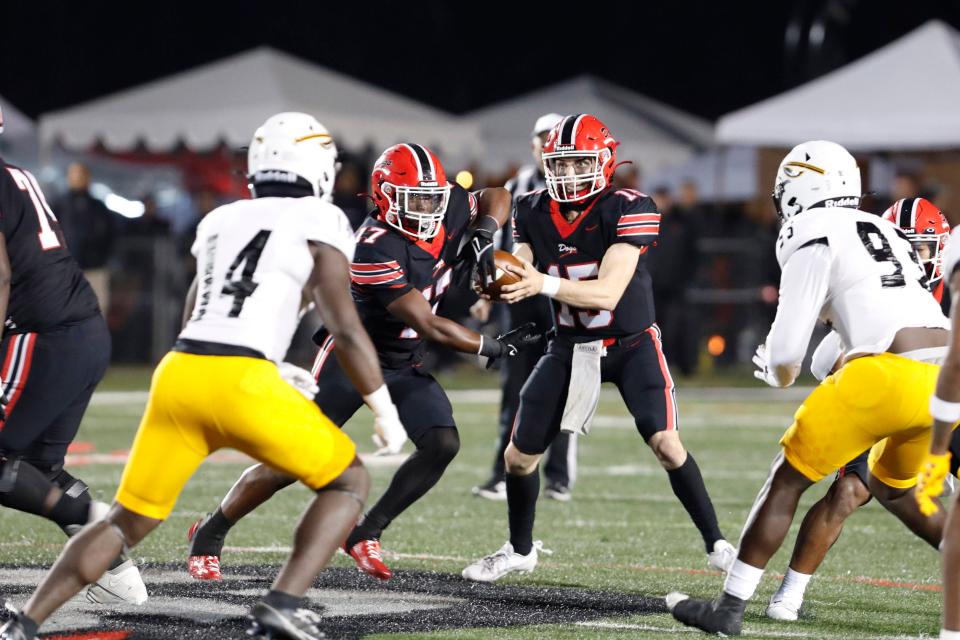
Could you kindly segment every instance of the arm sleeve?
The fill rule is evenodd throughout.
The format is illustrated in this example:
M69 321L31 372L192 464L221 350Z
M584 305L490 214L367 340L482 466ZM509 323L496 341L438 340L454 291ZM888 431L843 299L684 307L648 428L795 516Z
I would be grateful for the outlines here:
M398 298L414 288L407 278L404 268L397 260L378 250L372 245L363 244L357 252L351 265L351 279L353 288L362 295L374 298L381 306L385 307Z
M839 358L843 356L843 349L840 336L836 331L831 331L822 340L814 352L810 366L811 372L817 380L822 381L831 373L835 364Z
M771 368L797 366L802 363L813 330L826 297L829 283L831 260L829 246L816 243L795 252L786 263L781 277L780 296L776 317L766 340L768 363Z
M651 198L639 192L628 191L616 193L616 197L620 199L621 204L618 218L608 231L610 244L621 243L626 243L641 247L648 246L654 244L658 236L661 216Z

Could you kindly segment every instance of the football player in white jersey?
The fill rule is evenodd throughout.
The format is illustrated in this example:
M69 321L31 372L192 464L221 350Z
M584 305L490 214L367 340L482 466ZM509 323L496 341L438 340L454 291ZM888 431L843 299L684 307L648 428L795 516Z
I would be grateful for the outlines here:
M795 382L817 319L827 322L840 334L845 363L807 397L781 441L782 448L749 516L741 538L738 556L726 577L723 593L715 600L697 600L675 593L667 595L667 605L677 620L707 632L740 635L746 602L752 597L770 558L783 543L804 490L869 448L870 490L878 500L935 549L939 544L944 517L923 518L912 491L931 436L928 404L948 339L948 322L922 282L925 274L911 244L894 224L858 209L861 192L860 172L855 160L841 145L817 140L796 146L779 165L773 200L784 223L775 248L782 271L778 312L765 342L757 351L758 376L773 387L786 387Z
M111 509L105 520L85 527L68 545L21 612L0 630L4 640L28 640L35 637L38 626L80 589L100 576L119 551L135 546L169 515L183 487L209 453L228 446L297 478L317 493L297 526L292 552L267 595L252 607L250 636L308 640L324 636L317 627L318 615L306 608L303 596L357 520L369 489L369 478L349 438L320 412L316 405L281 378L276 363L285 355L297 324L303 291L314 302L327 329L338 339L337 358L375 414L377 431L390 450L398 450L406 437L383 379L375 350L359 318L350 293L349 263L354 253L353 233L343 212L329 202L335 172L336 148L327 130L310 115L284 112L268 119L255 133L249 149L248 166L254 199L234 202L209 213L199 225L194 246L198 272L187 299L184 327L172 351L166 355L154 373L149 400Z
M945 479L950 470L950 445L952 433L960 419L960 314L957 310L957 302L960 298L960 227L950 234L943 260L944 279L949 283L951 295L951 313L952 329L949 349L938 378L935 393L930 399L930 412L934 420L930 450L918 478L916 498L923 513L938 522L943 512L935 499L943 492ZM955 502L946 522L941 550L943 566L943 622L939 637L942 640L960 640L960 513Z

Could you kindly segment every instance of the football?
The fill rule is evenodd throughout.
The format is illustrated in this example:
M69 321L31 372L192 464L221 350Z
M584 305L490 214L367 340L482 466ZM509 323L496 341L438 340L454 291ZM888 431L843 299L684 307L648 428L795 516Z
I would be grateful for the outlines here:
M504 269L505 265L510 264L518 267L522 267L521 261L510 253L506 251L498 250L494 250L494 260L496 267L495 280L488 287L481 287L482 292L490 296L493 301L499 301L502 286L518 282L519 278Z

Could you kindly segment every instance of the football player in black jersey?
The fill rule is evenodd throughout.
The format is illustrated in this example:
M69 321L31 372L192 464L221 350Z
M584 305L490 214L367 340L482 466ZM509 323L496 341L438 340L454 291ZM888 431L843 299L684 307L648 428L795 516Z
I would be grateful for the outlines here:
M0 159L0 317L5 318L0 345L0 383L2 387L0 420L0 504L53 521L69 535L106 514L107 504L91 500L87 485L64 469L66 450L75 437L90 397L109 365L111 340L96 297L67 248L56 217L32 173L9 164ZM94 602L146 602L147 593L134 561L121 558L100 580L88 589L87 598Z
M513 571L530 572L537 564L538 548L532 536L539 482L537 466L544 451L560 431L585 432L596 408L601 380L615 383L635 421L636 427L667 472L674 492L701 533L711 566L724 570L735 558L735 549L724 539L697 464L680 443L674 386L661 347L660 332L655 322L651 284L644 257L657 236L660 216L652 199L636 191L611 187L618 144L606 126L591 114L569 115L553 128L544 146L543 159L547 188L519 197L514 213L515 254L524 261L524 269L512 269L522 280L502 288L504 301L512 303L540 294L552 298L558 332L523 388L512 437L505 455L510 540L498 551L463 569L464 578L492 582Z
M433 313L454 278L454 268L477 272L482 280L493 275L492 242L495 231L509 218L510 194L502 187L472 192L447 182L442 165L434 154L419 144L401 144L388 148L376 162L371 179L372 197L378 208L361 227L351 271L353 293L360 316L377 349L386 382L407 433L417 450L401 465L388 488L343 544L362 571L386 581L393 574L382 560L379 537L388 524L436 484L459 449L459 439L449 399L432 375L420 369L426 339L462 352L494 358L516 355L520 350L538 343L542 337L526 325L498 338L484 336L450 320ZM226 534L234 523L294 479L261 464L246 471L226 496L217 511L194 524L190 532L191 546L188 570L197 579L220 579L219 558ZM333 339L322 331L315 338L320 347L313 369L318 389L314 399L333 423L344 425L364 403L335 359L329 357L334 348ZM193 571L193 567L205 567L202 573Z
M506 500L504 452L510 440L514 418L519 402L520 391L542 354L531 348L519 356L502 363L501 368L502 377L499 432L492 473L487 481L471 490L473 495L492 500ZM563 432L559 434L550 445L543 467L546 484L543 495L547 498L565 502L571 500L577 467L577 443L575 435ZM563 116L550 112L538 118L532 131L531 146L535 164L525 165L504 185L514 199L526 193L545 187L541 157L542 147L549 133ZM515 304L498 308L508 329L533 321L544 334L554 327L552 310L548 298L532 297ZM470 312L483 321L489 316L493 303L481 297ZM501 231L498 249L513 251L512 223Z

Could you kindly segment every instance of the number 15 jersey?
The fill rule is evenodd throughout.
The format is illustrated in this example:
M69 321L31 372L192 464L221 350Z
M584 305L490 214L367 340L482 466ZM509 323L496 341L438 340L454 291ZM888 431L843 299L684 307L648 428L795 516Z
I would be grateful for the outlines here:
M191 251L197 260L197 298L191 317L179 338L246 348L255 351L274 361L283 360L298 323L303 289L312 274L314 263L307 243L311 241L329 245L341 251L348 261L352 261L355 244L353 232L345 215L338 207L314 197L290 198L269 197L238 201L213 210L200 222Z
M801 213L790 219L780 230L776 252L782 269L790 259L803 259L803 248L821 245L829 248L830 268L825 301L819 311L819 318L832 326L841 338L843 350L849 356L886 352L900 328L911 327L949 328L949 324L935 299L924 285L925 273L911 244L901 229L892 223L870 213L848 208L816 208Z

